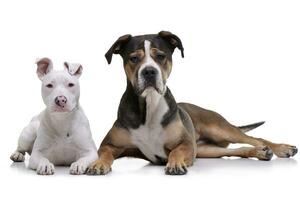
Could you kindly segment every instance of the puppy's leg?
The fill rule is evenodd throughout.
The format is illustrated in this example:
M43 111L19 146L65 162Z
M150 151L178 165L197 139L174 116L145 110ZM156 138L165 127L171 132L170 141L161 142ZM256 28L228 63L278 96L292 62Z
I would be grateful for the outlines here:
M107 135L104 139L99 148L98 153L99 158L88 167L87 174L92 175L104 175L111 171L111 166L114 160L120 156L126 149L128 147L132 146L130 137L129 132L125 129L119 127L113 126Z
M222 147L212 144L198 144L197 147L197 158L217 158L225 156L234 156L246 158L250 157L254 157L259 159L260 160L269 160L271 159L273 154L269 147L243 147L235 149L231 149Z
M54 166L48 159L44 157L40 151L36 150L34 151L33 151L29 161L29 168L36 170L37 174L42 175L50 175L54 174L54 170L55 170Z
M188 141L184 141L171 151L168 157L168 162L165 169L165 173L168 175L183 175L187 173L187 167L192 165L195 157L195 151L192 142Z
M34 118L22 131L19 137L18 142L17 150L10 156L10 159L15 162L23 162L25 159L25 154L26 152L30 154L31 154L32 149L34 142L36 138L37 130L40 124L38 119Z

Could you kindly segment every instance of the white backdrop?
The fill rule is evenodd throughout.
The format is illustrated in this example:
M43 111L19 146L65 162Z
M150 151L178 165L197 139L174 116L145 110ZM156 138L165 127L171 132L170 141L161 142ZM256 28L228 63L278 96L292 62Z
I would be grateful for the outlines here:
M75 176L68 175L68 168L58 168L54 176L43 177L28 169L22 164L13 164L8 158L16 147L19 133L32 117L44 108L40 94L40 82L35 73L36 67L34 63L36 58L46 56L52 59L56 68L61 70L63 61L80 62L84 69L81 79L81 103L90 121L93 134L97 147L114 121L119 101L126 84L120 56L114 56L110 67L103 56L110 46L119 36L129 33L134 35L141 34L156 33L162 30L168 30L178 35L182 40L185 50L185 58L181 59L179 51L175 51L173 61L173 71L168 83L177 101L187 101L217 111L234 124L241 125L263 120L268 123L249 134L280 142L285 142L300 146L299 126L300 100L299 90L300 44L300 1L259 0L245 1L238 0L234 1L164 1L160 0L136 1L127 0L113 1L75 1L12 0L0 2L0 77L1 163L1 198L48 199L62 198L75 199L155 199L196 199L219 198L238 199L269 198L273 197L299 199L299 154L293 159L274 159L270 162L266 162L249 159L199 159L190 170L187 176L175 177L165 176L162 167L148 165L145 161L134 159L122 159L114 163L112 173L105 177Z

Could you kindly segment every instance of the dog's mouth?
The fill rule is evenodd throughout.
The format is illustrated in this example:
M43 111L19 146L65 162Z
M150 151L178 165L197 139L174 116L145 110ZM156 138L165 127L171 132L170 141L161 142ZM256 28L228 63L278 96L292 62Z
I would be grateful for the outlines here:
M71 110L65 106L64 107L60 106L53 106L51 110L52 113L66 113L71 112Z
M139 96L147 96L147 93L150 91L155 91L160 94L163 95L164 91L165 91L164 88L166 87L161 88L159 87L155 84L147 84L142 87L137 87L136 92Z

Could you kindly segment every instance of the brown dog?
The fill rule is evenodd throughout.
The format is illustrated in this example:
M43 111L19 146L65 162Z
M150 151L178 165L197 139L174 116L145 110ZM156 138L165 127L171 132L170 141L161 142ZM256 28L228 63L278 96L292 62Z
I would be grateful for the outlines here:
M244 133L263 124L262 122L240 127L232 125L216 112L210 111L188 103L177 103L166 85L167 79L171 73L172 65L172 54L175 48L180 48L182 57L184 50L180 39L170 32L162 31L157 34L137 36L125 35L119 38L108 51L105 56L110 65L113 54L120 54L123 58L127 81L127 88L121 100L118 112L118 117L113 126L102 142L98 151L99 159L92 164L87 171L88 174L106 174L111 170L111 166L114 160L121 157L128 156L146 159L155 164L166 164L165 174L177 175L186 174L188 166L192 165L195 158L213 158L225 156L255 157L261 160L271 160L273 152L279 157L287 157L294 156L297 152L297 147L284 144L276 144L266 140L249 136ZM225 148L231 143L245 143L255 146L232 149Z

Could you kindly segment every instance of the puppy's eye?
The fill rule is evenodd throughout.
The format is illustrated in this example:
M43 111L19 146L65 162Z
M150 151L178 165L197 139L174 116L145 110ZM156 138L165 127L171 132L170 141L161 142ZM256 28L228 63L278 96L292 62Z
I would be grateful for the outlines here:
M130 61L135 64L139 62L139 57L137 56L132 56L131 58L130 56Z
M53 84L47 84L46 87L49 88L53 88Z
M73 83L70 83L69 82L68 87L72 87L76 84Z
M163 61L166 57L166 55L162 54L157 54L156 57L158 60Z

